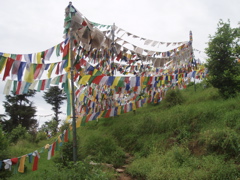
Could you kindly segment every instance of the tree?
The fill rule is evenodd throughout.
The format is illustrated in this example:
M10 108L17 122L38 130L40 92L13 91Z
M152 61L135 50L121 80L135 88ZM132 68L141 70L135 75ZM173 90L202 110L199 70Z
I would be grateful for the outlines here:
M63 103L63 101L67 99L66 94L62 92L62 90L57 86L51 86L47 92L44 92L43 98L44 98L46 102L52 106L52 110L54 111L54 119L57 123L58 125L60 120L59 118L59 114L63 112L60 111L61 106Z
M50 135L55 136L57 132L58 126L58 122L53 119L49 121L47 121L39 128L39 132L44 132L47 134L45 135Z
M10 132L19 125L26 128L27 130L31 130L36 128L38 124L37 125L37 121L35 118L36 108L37 107L33 106L33 102L28 99L30 97L34 97L34 96L36 92L32 90L29 90L27 94L17 95L12 92L12 95L8 95L5 97L7 101L3 101L3 105L5 109L6 115L7 115L11 118L8 120L2 121L4 129L8 132Z
M238 61L240 52L239 42L240 32L240 28L230 28L230 21L224 23L221 19L218 24L217 31L214 36L209 36L208 46L205 50L209 58L206 65L209 71L209 76L207 81L214 87L218 89L221 96L225 98L234 97L240 90L240 70Z
M0 159L3 160L9 158L10 155L9 150L9 143L7 137L8 136L5 136L4 132L3 132L1 124L0 125ZM0 168L0 176L2 179L6 179L11 176L11 172L10 171L6 171L4 168Z

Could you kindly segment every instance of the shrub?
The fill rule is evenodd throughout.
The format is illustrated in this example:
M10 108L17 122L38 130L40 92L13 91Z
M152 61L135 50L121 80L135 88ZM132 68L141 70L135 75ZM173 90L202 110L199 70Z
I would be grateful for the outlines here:
M117 167L123 165L124 163L125 154L123 150L117 144L112 137L105 136L101 136L98 134L93 134L89 136L82 145L81 147L82 151L81 150L81 155L85 158L90 155L90 159L95 162L104 163L108 163L112 164Z
M47 138L47 136L45 132L41 131L40 130L37 134L37 136L35 142L38 143L43 140L46 140Z
M156 118L152 117L154 116L150 114L145 114L147 115L144 115L141 121L138 126L137 131L138 134L140 135L147 134L160 133L159 128L160 125L159 124L156 119Z
M235 129L235 128L237 125L239 120L240 114L239 110L238 109L228 112L227 111L225 115L224 116L225 120L225 124L227 127Z
M165 153L154 153L148 156L143 158L137 159L126 169L131 175L140 179L156 180L163 179L190 179L194 180L195 179L199 180L212 179L224 179L233 180L238 178L240 174L239 173L236 165L231 161L225 161L224 157L220 156L216 156L210 155L209 156L197 157L191 156L190 152L187 148L174 146L170 150Z
M53 160L56 163L63 168L67 166L68 166L69 162L73 162L73 142L71 141L67 142L64 142L62 146L61 145L60 153L58 155L57 154ZM77 159L79 158L78 156Z
M17 143L17 141L21 138L22 138L26 137L27 131L25 127L22 127L22 125L18 125L15 129L13 129L9 135L9 141L12 143Z
M0 126L0 160L8 159L9 158L8 143L7 139L2 130L1 124ZM3 180L4 179L11 176L11 172L7 171L3 168L3 165L2 168L0 170L0 176Z
M168 90L164 100L163 99L163 103L164 107L169 108L177 105L181 105L184 101L184 99L179 89L175 90L171 89L172 90Z
M214 129L206 131L202 133L202 137L200 140L206 147L208 151L212 153L225 154L231 157L237 156L239 153L239 144L240 138L238 134L233 130L228 128L223 128L225 129Z

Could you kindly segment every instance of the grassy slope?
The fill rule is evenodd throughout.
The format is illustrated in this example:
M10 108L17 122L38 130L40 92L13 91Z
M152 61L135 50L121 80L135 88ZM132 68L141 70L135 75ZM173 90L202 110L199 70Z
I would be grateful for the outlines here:
M216 90L212 88L203 89L200 83L195 93L193 86L181 92L185 100L184 104L175 106L171 108L166 108L163 101L160 105L145 105L145 107L137 110L136 115L132 112L115 117L87 123L86 126L78 128L78 132L79 141L78 152L80 160L91 160L95 162L101 162L113 164L116 168L124 164L125 153L129 153L134 157L133 162L127 167L127 172L133 176L144 179L226 179L236 179L240 177L238 164L240 159L238 158L240 134L240 106L239 102L240 96L234 99L224 100L219 97ZM40 179L43 177L50 179L54 179L54 174L59 173L55 164L52 160L48 161L46 156L43 152L39 165L39 171L31 172L22 175L24 179Z

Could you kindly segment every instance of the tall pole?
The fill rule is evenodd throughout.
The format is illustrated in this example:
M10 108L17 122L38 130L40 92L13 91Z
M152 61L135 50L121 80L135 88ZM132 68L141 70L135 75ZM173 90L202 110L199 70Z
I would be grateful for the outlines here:
M114 68L112 67L114 64L114 51L115 53L114 45L115 31L115 23L113 23L111 32L112 36L111 50L112 50L111 64L111 68ZM112 72L112 76L114 76L114 69Z
M72 105L72 121L73 137L73 160L76 164L77 158L77 143L76 126L76 121L75 106L75 102L74 104L75 99L74 84L74 65L73 67L74 61L74 56L72 52L73 42L73 38L72 29L70 28L70 54L71 70L70 68L71 74L71 89ZM72 4L72 2L69 2L69 8L71 8ZM70 9L69 10L70 12Z
M193 46L193 42L192 31L190 31L189 38L192 48ZM194 62L196 66L196 60L195 62L194 53L192 49L192 65ZM196 93L196 88L195 75L194 76L194 90ZM194 68L194 66L192 67ZM194 70L195 69L193 69L193 70Z

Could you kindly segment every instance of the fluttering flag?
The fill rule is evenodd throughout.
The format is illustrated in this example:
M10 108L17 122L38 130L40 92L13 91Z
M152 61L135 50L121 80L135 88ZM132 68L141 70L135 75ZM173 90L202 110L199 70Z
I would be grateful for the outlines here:
M53 52L55 47L53 47L45 51L44 61L45 60L49 60Z
M26 82L33 83L34 79L34 73L35 67L34 69L35 65L34 64L30 64L28 69L26 69L24 77L24 79Z
M52 151L52 145L49 145L48 150L48 155L47 160L50 160L51 159Z
M69 138L68 140L68 130L67 128L64 132L64 142L68 142Z
M11 58L8 58L5 69L3 77L3 81L6 80L4 79L10 75L10 71L12 67L12 65L15 60Z
M49 70L48 71L48 78L50 78L53 70L58 63L52 63L50 66Z
M23 173L24 173L24 168L26 157L28 155L23 155L20 160L19 169L18 167L18 172Z
M40 156L37 150L35 151L34 151L32 155L34 156L34 162L32 167L32 171L34 171L38 170L38 163Z
M7 81L4 88L3 94L8 95L9 95L12 83L12 80L7 80Z
M0 56L0 75L1 73L5 67L7 62L7 59L9 58L2 56Z

